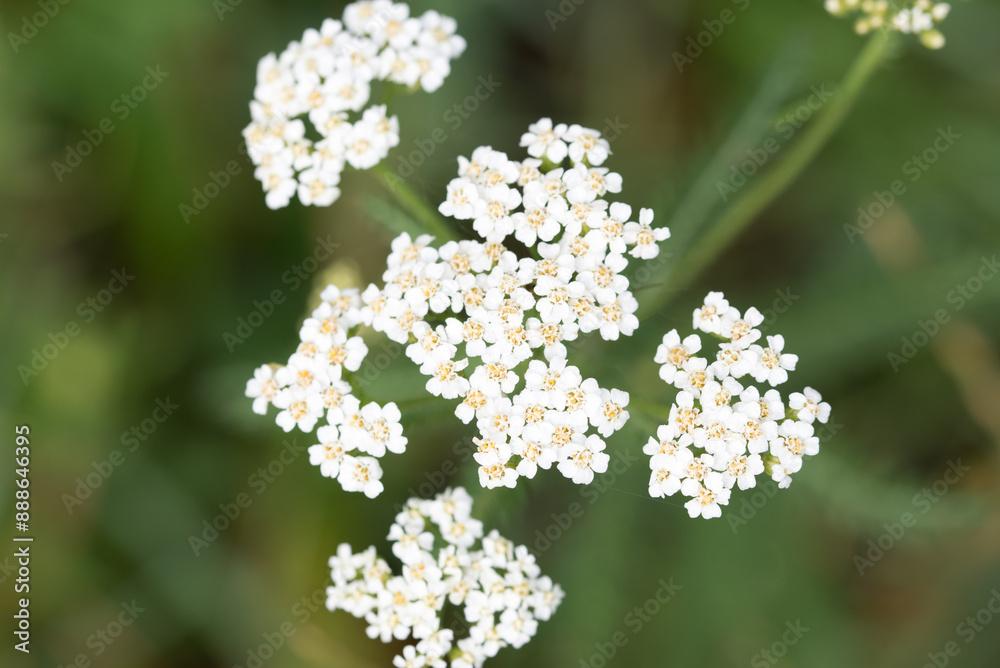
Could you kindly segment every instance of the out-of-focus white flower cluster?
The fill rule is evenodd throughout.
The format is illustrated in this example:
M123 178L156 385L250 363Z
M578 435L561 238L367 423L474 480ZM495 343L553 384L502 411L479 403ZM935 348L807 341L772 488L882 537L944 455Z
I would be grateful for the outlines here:
M652 210L642 209L637 223L628 204L610 203L603 196L621 191L621 177L599 166L609 154L609 145L596 131L576 126L556 125L543 118L520 141L534 157L518 162L488 147L477 148L470 159L459 158L460 177L451 181L441 213L471 223L483 240L452 241L434 249L427 234L414 240L404 233L393 242L381 290L371 285L361 296L370 311L372 327L407 347L407 354L427 377L426 391L443 398L461 400L454 413L465 423L476 420L480 483L486 487L515 486L517 479L554 466L579 485L591 482L595 472L605 472L609 460L603 439L622 427L627 418L628 393L600 388L595 379L584 379L579 369L569 363L566 343L582 333L597 331L608 341L633 332L637 326L636 303L624 273L629 257L652 258L659 252L657 242L669 236L665 228L651 228ZM524 245L533 257L519 257L504 243ZM558 166L568 156L571 167Z
M891 2L887 0L825 0L825 8L834 16L856 15L855 24L856 33L863 35L875 30L893 30L906 34L917 34L924 46L933 49L943 48L946 39L935 27L949 15L951 5L930 0L909 0L903 3Z
M483 523L471 517L472 500L464 488L449 489L432 500L412 498L397 516L388 536L395 556L403 563L402 575L395 575L373 547L355 554L347 543L339 546L336 556L330 558L333 586L328 588L327 608L344 610L368 622L367 635L387 643L412 638L418 642L407 646L393 662L397 668L477 668L506 646L521 647L535 635L539 621L548 620L563 599L563 591L541 572L526 546L515 546L495 531L483 536Z
M456 21L431 10L416 19L409 16L409 5L388 0L365 0L346 6L342 21L327 19L319 30L308 29L300 41L292 42L281 55L267 54L258 65L254 99L250 104L252 123L243 131L249 155L256 166L255 177L263 184L268 208L284 208L296 193L304 205L329 206L341 195L338 185L346 163L359 170L376 166L399 141L399 124L396 116L388 116L385 105L368 106L374 82L386 81L434 92L450 73L450 61L462 54L466 45L464 39L455 34ZM308 132L305 118L314 132Z
M665 335L653 361L661 365L660 378L680 390L670 411L668 424L660 426L643 451L651 457L650 496L665 497L680 492L691 499L684 504L691 517L719 518L722 506L728 504L733 486L743 490L756 486L756 476L767 473L782 489L790 484L792 474L800 470L804 456L818 454L820 440L815 436L813 422L827 422L831 408L812 387L789 396L788 412L777 389L761 389L765 384L772 387L785 383L799 358L784 352L784 338L778 334L761 341L762 314L753 306L743 314L729 304L721 292L711 292L693 315L693 328L723 340L712 360L697 355L702 351L702 340L696 333L681 339L675 329Z
M246 396L253 399L253 412L264 416L271 404L279 409L275 422L287 433L296 427L310 434L324 415L328 423L315 430L319 443L309 448L310 462L319 466L323 475L337 480L346 491L358 491L372 499L382 492L382 470L378 460L388 452L403 453L408 440L402 435L399 410L394 402L381 406L373 401L362 406L343 375L359 368L369 350L362 339L354 333L366 321L358 290L342 290L329 285L321 294L321 303L303 324L300 331L301 343L285 365L265 365L258 368L246 387Z

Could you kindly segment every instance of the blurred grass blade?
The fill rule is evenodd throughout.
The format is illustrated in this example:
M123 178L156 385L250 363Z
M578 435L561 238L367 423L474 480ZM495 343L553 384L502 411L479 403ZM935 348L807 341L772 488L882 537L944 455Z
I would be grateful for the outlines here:
M675 254L684 249L718 204L719 198L715 183L726 171L729 165L747 149L758 145L771 128L771 122L777 109L784 103L797 77L802 61L802 41L796 41L783 49L781 54L774 62L750 101L669 219L667 224L671 231Z
M384 198L372 196L365 203L365 211L371 218L395 236L406 232L413 238L428 231L418 222L413 217L390 201Z
M417 225L419 230L418 234L432 234L440 243L458 239L457 235L448 225L446 221L416 192L400 178L388 170L382 162L372 170L378 175L378 179L381 183L409 215L411 222Z
M842 122L872 75L882 61L892 40L891 35L874 34L851 65L837 94L816 116L816 120L803 130L799 140L788 149L774 167L745 188L732 205L722 213L715 224L688 250L684 252L679 262L669 272L666 283L653 295L646 299L644 314L662 309L670 300L678 286L692 281L723 252L752 221L776 198L786 190L818 153Z

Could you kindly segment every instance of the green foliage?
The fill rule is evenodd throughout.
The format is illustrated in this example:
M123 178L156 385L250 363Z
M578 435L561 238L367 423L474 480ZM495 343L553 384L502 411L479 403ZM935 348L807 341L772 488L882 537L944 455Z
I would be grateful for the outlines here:
M753 3L681 73L671 57L733 2L592 1L417 2L455 16L470 48L435 95L396 96L402 140L384 165L389 172L439 126L448 136L405 183L407 198L398 206L375 173L349 173L333 208L268 211L240 144L258 60L341 9L328 3L79 0L66 4L16 53L7 36L39 9L37 1L17 0L0 8L5 43L0 50L0 341L0 427L11 444L14 425L28 423L32 430L33 652L3 665L69 666L82 653L101 666L246 666L247 654L288 621L296 631L265 666L389 666L395 649L364 638L364 623L301 601L322 594L327 558L340 542L383 545L394 507L451 461L460 469L450 482L477 487L472 461L462 461L469 435L441 402L403 407L411 444L405 455L385 459L387 493L375 503L341 491L299 456L268 481L265 472L289 438L242 400L244 382L259 363L284 357L318 287L333 274L378 280L391 235L426 229L461 156L482 143L513 152L525 126L543 115L600 128L611 118L626 125L607 164L625 178L624 202L651 207L674 231L669 269L686 259L733 205L809 141L822 112L799 128L731 200L721 202L717 182L777 130L778 119L802 106L814 85L841 81L866 42L812 1ZM482 514L506 535L539 551L539 563L569 593L564 605L524 650L505 650L487 666L581 666L621 631L626 640L608 666L746 666L798 619L811 630L779 662L785 666L916 666L954 639L962 648L954 666L988 668L1000 662L993 626L967 644L955 627L985 605L1000 581L998 485L1000 281L988 281L968 299L951 298L1000 247L996 154L1000 148L999 12L995 3L957 3L944 27L949 46L935 53L905 39L870 72L849 113L737 227L738 231L681 277L667 273L637 295L646 318L631 341L585 343L586 371L655 405L672 397L650 363L660 335L689 327L690 311L708 290L724 290L736 304L768 309L785 290L796 297L769 325L802 360L791 385L817 387L831 403L838 429L790 487L755 508L753 493L735 494L731 511L744 522L689 520L679 502L647 497L648 467L640 449L659 421L639 411L608 446L623 461L639 456L623 473L583 491L556 475L542 475L523 488L479 496ZM370 387L371 396L419 397L421 379L404 357ZM282 278L327 234L340 245L337 257L299 286ZM133 599L147 610L98 656L87 640ZM491 72L503 85L456 128L444 114ZM108 117L115 127L78 166L60 176L52 165ZM253 502L196 556L190 540L243 493ZM123 119L113 104L158 64L170 75ZM856 560L909 511L918 521L861 575ZM224 336L277 289L285 299L231 351ZM232 160L240 173L187 222L181 210ZM17 372L73 322L81 329L27 384ZM949 317L938 333L894 371L891 360L941 308ZM90 319L85 304L124 266L136 279ZM857 235L848 227L899 178L907 190ZM926 170L906 168L948 126L961 137ZM117 451L124 461L67 512L67 498ZM958 460L972 469L927 507L919 498ZM634 614L671 578L683 588L647 622ZM0 471L0 516L12 516L12 473ZM180 406L167 420L148 422L159 398ZM559 525L574 503L584 510L568 526Z

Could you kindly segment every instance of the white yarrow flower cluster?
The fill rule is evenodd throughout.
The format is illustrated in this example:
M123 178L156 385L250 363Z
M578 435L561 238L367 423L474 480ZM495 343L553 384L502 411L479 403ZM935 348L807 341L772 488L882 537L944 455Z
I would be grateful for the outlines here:
M514 487L520 477L533 478L539 469L555 469L578 484L588 484L609 466L604 439L623 427L628 418L629 393L601 387L569 362L567 344L583 333L599 331L603 339L614 340L635 330L637 305L624 272L631 258L655 258L669 230L652 227L652 211L644 208L635 222L629 205L605 200L604 195L621 191L621 177L598 166L609 156L609 145L598 132L577 126L554 125L544 118L521 139L529 153L545 156L517 162L485 146L475 150L471 159L459 158L460 177L451 182L441 213L472 222L481 239L452 241L435 248L429 235L412 238L404 232L392 242L382 286L370 285L360 294L328 286L324 303L302 328L300 348L280 371L263 366L247 387L256 412L264 413L270 403L282 409L277 422L287 431L297 426L308 433L325 413L329 423L316 432L321 442L310 451L313 463L346 486L373 496L381 491L379 458L387 451L401 452L405 445L395 404L360 406L342 375L357 370L368 349L352 329L363 323L400 344L427 379L425 389L432 395L459 402L454 413L465 424L475 421L480 484L487 488ZM504 245L521 243L522 258ZM553 162L558 158L572 163L565 168ZM358 486L365 475L371 482Z
M604 389L569 363L566 343L594 330L610 341L637 328L636 303L624 273L629 257L654 258L669 231L651 227L652 210L642 209L638 222L630 220L633 209L625 204L608 202L602 196L621 190L621 177L597 166L609 155L607 142L595 131L575 126L555 125L543 118L521 140L530 152L550 160L547 169L537 157L518 162L488 147L477 148L470 159L459 158L460 176L451 182L441 213L469 222L484 240L467 240L431 247L432 237L401 235L393 242L382 289L371 286L362 294L374 329L407 346L407 354L427 377L426 391L443 398L461 400L454 413L465 423L476 422L480 483L486 487L515 487L518 477L534 477L538 469L555 468L578 484L587 484L609 464L603 439L621 428L627 419L628 393ZM535 257L519 257L505 246L511 236L532 251ZM569 158L569 167L552 166L554 161Z
M910 0L904 3L890 2L886 0L825 0L826 10L835 16L858 15L855 21L855 31L863 35L876 30L889 30L918 35L923 45L932 49L943 48L946 39L935 27L949 15L951 5L930 0Z
M472 499L463 488L449 489L432 500L411 498L397 516L388 536L394 554L402 563L402 574L396 575L373 547L355 554L347 543L340 545L336 555L330 558L333 586L328 588L327 608L344 610L368 623L367 636L386 642L414 639L392 663L398 668L477 668L507 646L522 647L536 634L539 621L549 620L563 598L563 592L548 576L542 576L533 556L525 546L517 546L494 531L484 536L483 523L471 517Z
M358 370L368 351L364 341L356 333L359 326L366 323L366 313L357 290L342 290L330 285L321 294L322 302L303 323L300 332L301 343L285 365L265 365L258 368L246 387L246 396L253 399L253 412L264 416L271 404L279 409L275 422L287 433L296 428L306 433L315 432L319 443L309 447L310 462L320 467L322 475L336 479L346 491L363 493L371 499L382 493L382 470L378 460L388 452L399 454L405 451L407 440L402 434L399 411L395 403L379 404L372 402L362 405L345 378L346 374ZM316 429L316 425L325 417L326 423Z
M774 387L785 383L797 363L797 356L784 352L784 338L779 335L763 337L758 328L764 316L753 306L743 314L731 306L721 292L711 292L693 315L693 328L723 340L714 356L703 356L701 337L694 333L682 339L675 329L665 334L653 360L660 365L660 377L679 390L666 425L660 426L643 451L651 457L650 496L665 497L680 492L691 499L684 504L691 517L719 518L722 506L728 504L733 487L743 490L756 486L756 476L767 473L782 489L790 484L792 474L800 470L804 456L818 454L820 440L815 436L813 422L827 422L831 408L812 387L790 395L787 415L783 397Z
M369 105L373 86L382 80L432 92L441 86L450 72L450 62L465 50L465 40L455 33L456 21L430 10L418 18L410 17L408 5L384 0L354 2L345 8L343 21L327 19L319 30L308 29L300 41L293 42L279 55L269 54L259 62L254 98L250 105L252 121L243 132L251 159L257 167L254 175L263 184L268 208L283 208L296 194L303 205L328 206L340 197L338 185L346 163L357 169L368 169L378 164L399 141L398 118L387 115L386 105Z

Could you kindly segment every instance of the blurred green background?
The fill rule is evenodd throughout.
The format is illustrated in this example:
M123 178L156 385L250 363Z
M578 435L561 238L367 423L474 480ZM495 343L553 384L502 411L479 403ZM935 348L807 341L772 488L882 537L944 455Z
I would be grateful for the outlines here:
M471 435L446 413L405 416L411 447L385 463L387 492L375 502L342 491L299 456L276 467L286 436L268 419L253 415L242 389L254 366L286 358L318 290L334 276L377 281L392 234L382 223L389 201L373 174L348 170L335 206L268 211L240 146L258 59L342 11L343 3L77 0L62 6L30 40L11 42L40 4L26 0L4 0L0 13L0 242L3 471L0 475L0 517L13 534L13 426L29 424L32 444L32 653L15 653L9 632L1 650L5 666L70 666L81 655L95 666L242 666L283 624L295 631L263 666L388 666L397 648L366 639L363 622L301 601L323 598L327 558L341 541L387 550L384 538L397 504L451 461L462 469L453 480L475 491L473 463L454 454ZM1000 247L1000 41L1000 4L960 1L943 27L949 45L936 53L903 39L816 161L699 277L668 289L670 305L654 309L639 291L640 304L655 311L625 345L587 341L585 373L664 405L672 398L650 361L662 332L690 327L690 311L708 290L721 289L740 307L791 304L767 323L802 358L788 391L811 384L832 403L836 430L788 489L774 497L735 494L729 520L690 521L679 502L647 497L648 464L640 449L658 422L640 413L608 445L629 467L583 491L552 471L513 491L497 490L476 514L537 553L540 564L569 593L561 609L523 650L504 649L491 666L768 666L809 666L922 666L933 660L967 668L1000 666L1000 618L971 634L961 623L987 606L1000 584L1000 508L997 497L1000 432L1000 280L987 281L959 308L953 296ZM725 208L716 186L770 135L791 146L778 124L820 85L836 85L865 41L809 0L673 2L654 0L436 0L412 5L453 15L470 46L440 91L395 98L403 139L387 160L390 168L440 126L448 136L406 182L431 203L440 202L460 156L485 143L517 155L520 132L541 116L603 128L609 120L624 125L609 165L624 177L623 202L652 207L675 234L666 247L674 263ZM287 299L232 352L223 337L276 288ZM197 556L189 540L243 492L253 503ZM73 171L57 175L52 165L107 117L115 127ZM727 8L737 17L680 73L673 57ZM240 173L187 223L179 210L234 159ZM335 257L299 286L281 278L314 253L318 236L339 244ZM844 229L898 178L907 190L859 236ZM456 128L443 115L491 75L501 86ZM944 128L961 136L914 182L905 169ZM889 359L941 308L950 321L895 370ZM122 120L113 104L158 66L167 76ZM396 398L392 388L419 385L403 358L372 385L374 396ZM4 629L13 624L13 546L0 549ZM49 343L66 345L27 383L16 370ZM656 597L661 579L683 587L647 621L633 611ZM67 506L80 481L96 474L101 484L89 497ZM119 294L104 293L116 270L135 276ZM797 623L809 630L787 648L776 644ZM969 468L954 485L940 482L957 462ZM898 539L890 535L905 512L917 519ZM157 401L176 407L157 423ZM605 660L616 632L627 641ZM574 502L583 516L565 521ZM79 334L60 339L70 321Z

